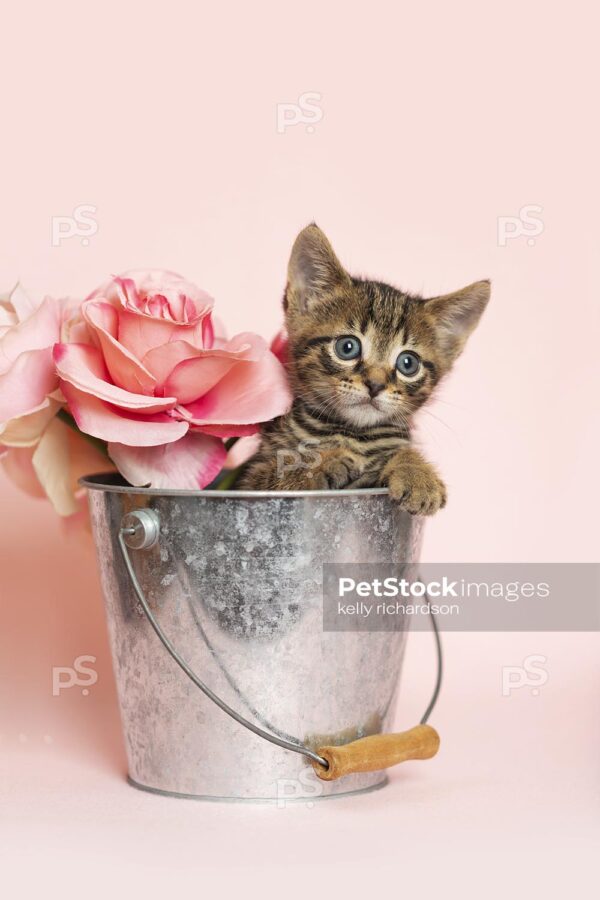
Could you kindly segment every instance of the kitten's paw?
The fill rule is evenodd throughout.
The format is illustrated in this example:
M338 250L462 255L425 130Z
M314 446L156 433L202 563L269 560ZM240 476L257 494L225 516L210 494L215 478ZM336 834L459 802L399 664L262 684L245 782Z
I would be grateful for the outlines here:
M413 515L432 515L445 506L447 497L446 487L433 468L427 464L419 465L412 465L408 464L399 467L390 475L388 485L391 497L399 503L401 507Z
M332 454L323 456L320 463L314 468L309 470L306 474L310 487L315 490L342 489L361 474L363 466L360 461L351 455Z

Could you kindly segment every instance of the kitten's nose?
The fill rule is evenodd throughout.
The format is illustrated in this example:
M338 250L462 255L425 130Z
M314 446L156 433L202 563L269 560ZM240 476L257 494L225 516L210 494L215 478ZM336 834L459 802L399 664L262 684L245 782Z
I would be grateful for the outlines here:
M374 378L365 378L365 384L368 390L370 397L373 398L379 394L383 390L385 386L385 382Z

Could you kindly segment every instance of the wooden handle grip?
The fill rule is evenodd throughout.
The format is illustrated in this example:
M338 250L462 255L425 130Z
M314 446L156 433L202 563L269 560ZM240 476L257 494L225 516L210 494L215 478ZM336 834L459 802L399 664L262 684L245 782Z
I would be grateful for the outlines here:
M327 760L329 768L325 769L322 765L313 762L313 768L321 780L334 780L349 774L382 770L407 760L416 759L427 759L433 757L439 749L440 739L435 729L428 725L418 725L407 731L399 733L371 735L341 746L324 746L317 750L318 755Z

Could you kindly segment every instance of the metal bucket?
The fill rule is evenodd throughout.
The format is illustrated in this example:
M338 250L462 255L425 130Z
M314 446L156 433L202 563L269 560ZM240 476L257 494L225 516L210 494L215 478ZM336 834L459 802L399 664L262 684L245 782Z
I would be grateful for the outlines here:
M402 512L383 490L270 493L225 491L162 491L122 486L115 476L95 476L82 482L88 489L128 759L130 783L150 791L204 799L305 800L370 790L386 784L385 771L352 774L330 783L317 779L307 758L261 739L225 714L196 687L161 644L137 597L118 542L123 519L134 510L150 510L160 524L159 539L148 549L130 550L131 567L155 619L179 655L224 702L258 727L284 739L314 747L325 741L341 744L389 729L407 632L323 632L322 564L350 562L390 563L418 561L422 521Z

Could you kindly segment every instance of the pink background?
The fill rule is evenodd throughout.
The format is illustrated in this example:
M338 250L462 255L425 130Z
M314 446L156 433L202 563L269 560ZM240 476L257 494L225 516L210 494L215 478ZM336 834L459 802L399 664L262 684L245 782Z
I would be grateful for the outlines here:
M346 267L429 295L485 277L493 278L492 303L457 370L421 422L422 441L450 484L450 505L427 526L425 558L437 561L597 561L598 326L597 27L586 3L370 3L236 4L109 2L94 5L59 1L49 4L21 2L2 16L0 290L20 279L31 295L85 295L109 274L140 265L176 269L210 292L231 332L250 328L269 336L278 328L287 257L296 232L314 218L327 233ZM2 503L0 644L1 838L8 855L1 871L10 893L102 896L127 881L148 895L220 885L256 891L267 882L279 896L335 889L358 893L385 883L430 897L452 883L464 896L555 895L591 878L592 842L598 837L598 635L457 635L446 638L447 680L434 723L442 733L443 751L436 760L397 769L386 792L314 807L263 808L186 803L138 794L124 784L125 763L93 551L83 538L65 537L49 506L26 498L0 476ZM412 636L398 710L398 727L410 727L421 712L434 674L429 636ZM548 679L536 696L529 687L502 697L502 666L520 665L530 653L545 656ZM78 687L52 697L52 666L70 666L79 655L95 656L98 679L86 697ZM97 232L52 246L51 219L86 203L96 207ZM319 94L320 120L277 130L277 103L296 103L305 91ZM538 207L539 231L500 242L502 216L518 216L525 206Z

